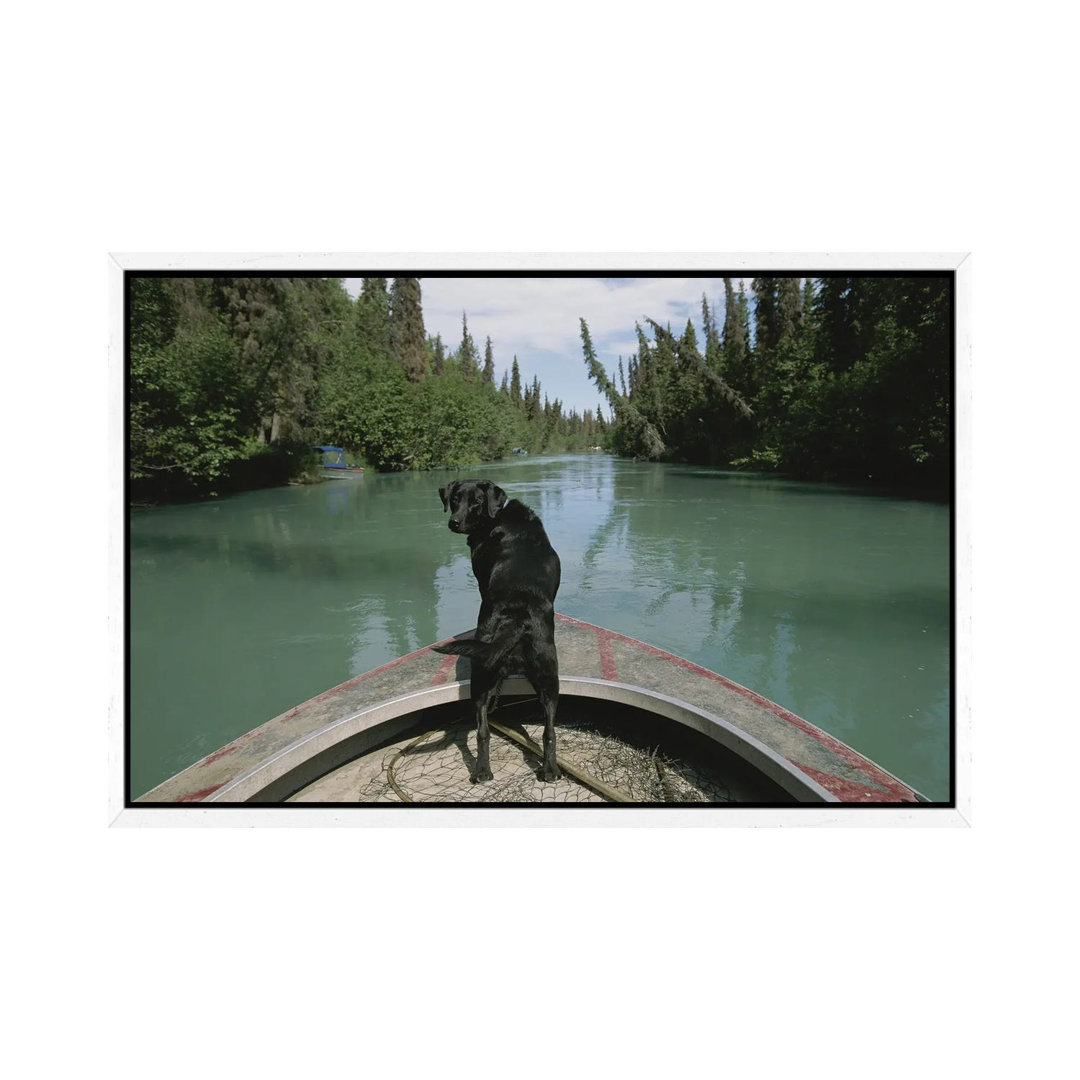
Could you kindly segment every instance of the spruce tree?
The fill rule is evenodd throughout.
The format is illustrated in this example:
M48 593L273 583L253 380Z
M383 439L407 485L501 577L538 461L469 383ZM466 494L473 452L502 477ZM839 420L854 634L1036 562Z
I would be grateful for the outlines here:
M523 407L521 375L516 354L513 358L510 386L510 397L513 404L519 409Z
M466 314L463 310L463 332L462 341L458 351L458 359L463 379L468 382L476 382L479 376L477 352L472 338L468 330Z
M736 301L738 332L738 337L741 342L744 356L748 356L750 349L750 307L744 282L740 282L739 291Z
M483 374L483 380L494 388L495 375L495 371L491 338L489 335L486 340Z
M677 360L669 323L664 329L653 322L655 343L650 350L650 356L646 374L645 400L642 404L643 413L653 422L663 434L668 419L679 409Z
M699 385L697 374L691 368L686 358L691 350L697 354L697 335L691 319L688 318L687 323L676 350L675 359L675 375L674 386L677 397L682 398L688 393L692 393Z
M818 331L816 339L815 360L833 373L847 371L859 357L856 338L858 305L856 278L837 275L823 278L817 292L815 312Z
M734 345L738 332L738 311L734 288L730 277L723 277L725 293L725 308L721 342L725 365L730 363L734 349Z
M362 346L369 355L388 355L390 350L390 296L387 292L387 278L362 278L362 291L356 301L357 323L357 334Z
M747 403L743 394L710 370L697 348L696 337L693 326L689 321L683 337L677 341L671 334L670 328L665 329L650 318L659 344L663 344L676 355L679 369L688 381L696 380L699 386L707 386L745 418L752 416L754 412Z
M814 283L812 279L808 278L803 280L801 306L801 311L804 327L808 325L810 321L814 305L815 295Z
M750 334L750 307L746 299L745 286L740 281L738 295L734 290L730 278L724 278L725 307L724 312L724 339L720 342L724 352L724 376L745 394L751 393Z
M800 331L802 320L802 292L798 277L785 277L780 280L777 297L777 347L792 343Z
M411 382L420 382L426 376L426 351L419 279L412 277L395 278L391 295L390 330L391 350L394 357L404 369Z
M530 421L536 420L540 414L541 406L541 391L538 377L534 376L534 380L527 394L525 402L525 408L526 418Z
M770 277L753 278L752 289L755 300L755 331L753 353L754 359L755 379L754 394L766 380L775 360L776 349L780 339L780 316L778 300L778 287L781 279Z
M445 371L445 362L446 356L444 343L442 342L440 334L436 334L435 338L429 341L432 359L432 371L434 375L439 376L443 375Z
M713 372L719 373L722 367L721 342L716 323L715 312L710 310L705 293L702 293L702 302L703 322L706 343L705 356L706 362Z
M585 318L580 318L581 333L585 363L590 377L598 389L607 399L613 412L615 429L613 438L618 452L655 460L665 453L666 447L662 438L652 423L639 411L634 403L621 396L596 355Z

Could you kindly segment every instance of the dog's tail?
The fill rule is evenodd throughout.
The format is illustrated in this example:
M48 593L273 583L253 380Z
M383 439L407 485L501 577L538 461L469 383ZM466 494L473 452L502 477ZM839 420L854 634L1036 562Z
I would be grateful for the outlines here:
M433 646L433 651L453 655L462 655L478 661L487 669L497 669L501 663L514 649L525 632L519 625L498 635L489 642L477 638L453 640L440 645Z

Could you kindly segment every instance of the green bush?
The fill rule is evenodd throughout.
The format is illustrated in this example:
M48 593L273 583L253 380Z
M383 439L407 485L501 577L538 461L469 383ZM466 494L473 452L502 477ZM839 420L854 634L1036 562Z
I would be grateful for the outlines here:
M246 439L238 423L240 408L236 348L222 325L211 323L195 333L182 329L174 340L162 348L131 349L129 424L130 438L129 474L133 480L162 476L172 486L203 486L224 475L233 461L243 456Z

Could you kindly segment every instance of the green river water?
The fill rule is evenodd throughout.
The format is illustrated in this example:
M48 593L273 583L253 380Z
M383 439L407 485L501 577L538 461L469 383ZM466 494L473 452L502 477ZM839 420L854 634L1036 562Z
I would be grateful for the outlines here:
M130 515L129 636L130 777L132 798L258 724L354 675L474 625L479 600L464 539L448 531L437 488L453 477L487 476L538 511L563 564L557 611L639 638L725 675L786 707L848 743L935 801L949 799L950 679L950 512L945 504L687 466L634 463L596 454L516 459L460 471L382 475L258 491L198 504L133 510Z

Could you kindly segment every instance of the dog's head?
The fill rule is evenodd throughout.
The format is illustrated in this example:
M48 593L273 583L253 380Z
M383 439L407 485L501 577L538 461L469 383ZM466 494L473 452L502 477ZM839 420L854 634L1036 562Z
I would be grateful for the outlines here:
M455 480L438 490L445 510L450 512L449 529L457 533L470 534L490 523L507 500L506 492L488 480Z

